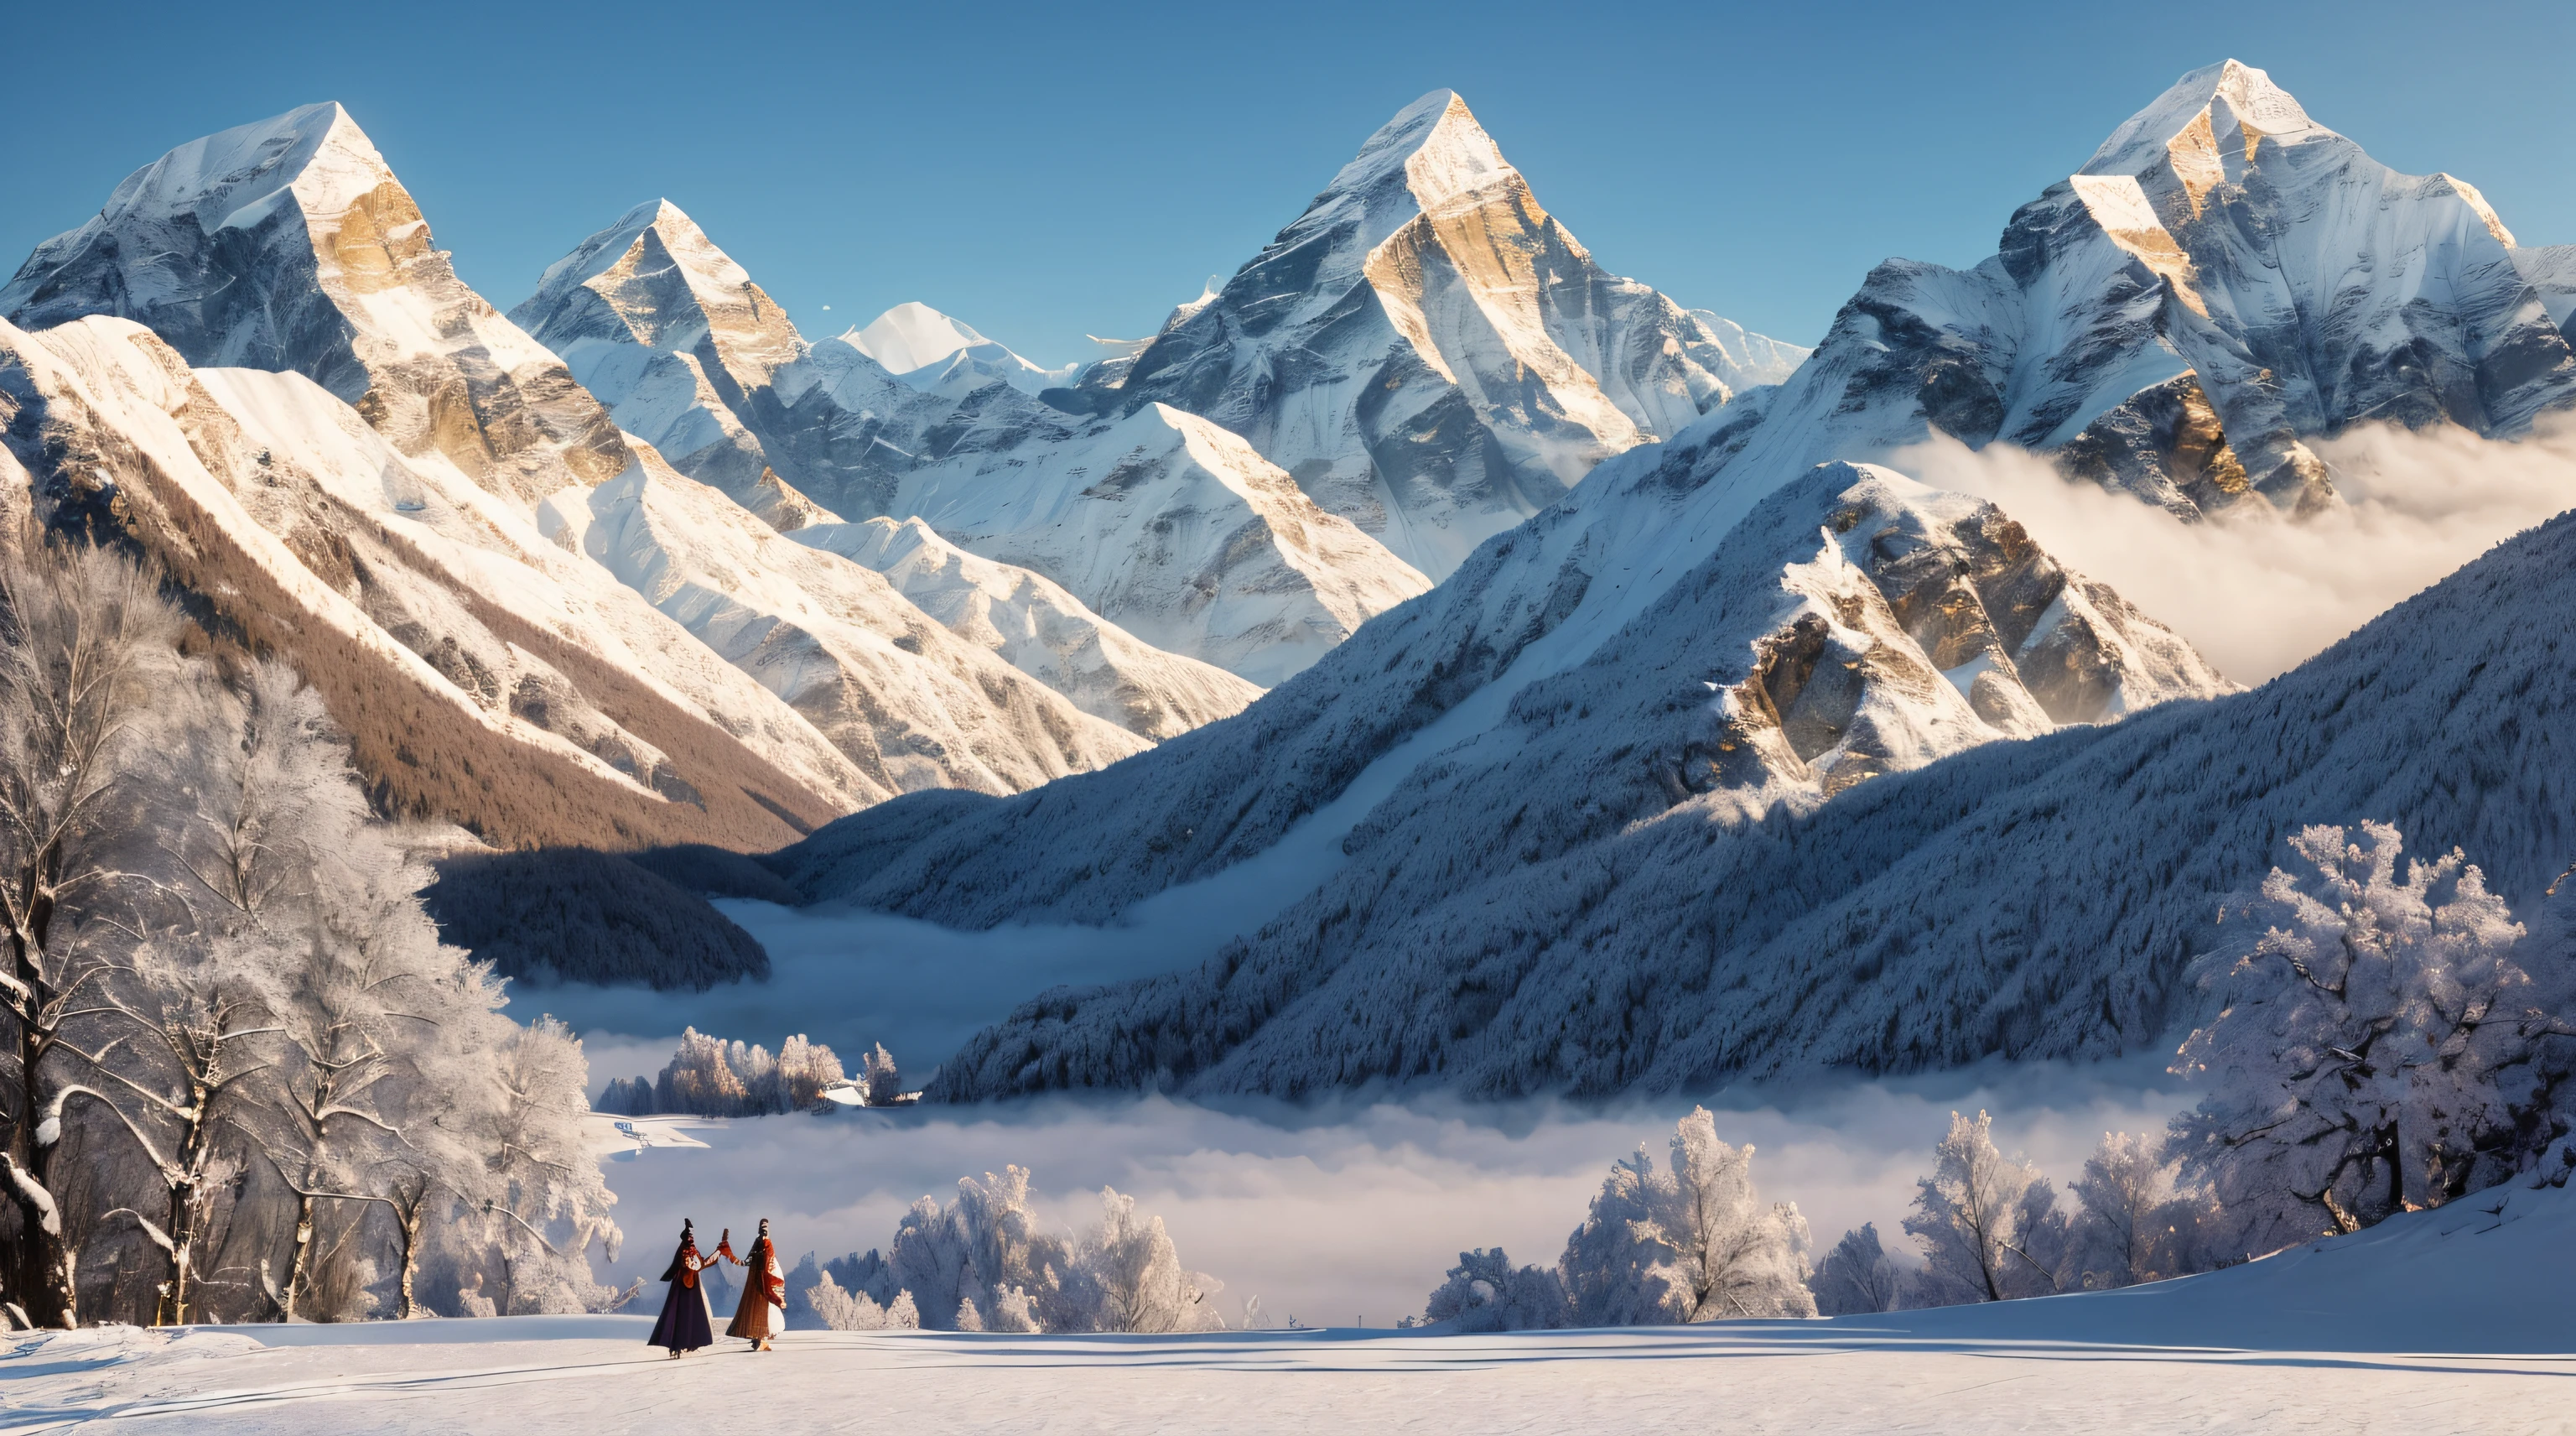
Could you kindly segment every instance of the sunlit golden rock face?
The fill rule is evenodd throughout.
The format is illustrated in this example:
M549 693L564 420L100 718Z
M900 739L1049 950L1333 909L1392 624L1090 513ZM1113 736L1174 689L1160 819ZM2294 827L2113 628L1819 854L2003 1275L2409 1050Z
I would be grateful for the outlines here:
M1774 498L1773 505L1820 511L1815 556L1782 569L1783 610L1775 628L1752 641L1748 666L1709 706L1709 729L1688 743L1669 792L1676 799L1726 788L1759 794L1783 782L1832 796L1874 776L1921 766L1948 753L1998 738L2033 736L2064 724L2102 722L2170 698L2214 696L2233 687L2184 642L2102 585L2064 569L2019 524L1988 502L1930 490L1869 466L1829 465Z

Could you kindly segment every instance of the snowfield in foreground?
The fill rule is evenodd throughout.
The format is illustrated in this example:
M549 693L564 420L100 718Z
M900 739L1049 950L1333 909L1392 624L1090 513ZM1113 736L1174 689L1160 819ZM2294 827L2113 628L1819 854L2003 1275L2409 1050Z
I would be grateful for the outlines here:
M795 1332L759 1358L731 1342L676 1364L645 1348L646 1316L551 1317L152 1332L120 1327L13 1337L0 1354L0 1436L68 1430L227 1432L599 1432L712 1426L751 1411L777 1431L1569 1431L1629 1427L1757 1432L2566 1432L2576 1287L2565 1281L2576 1203L2566 1192L2506 1188L2221 1273L2124 1291L1876 1317L1470 1337L1354 1330L1271 1331L1160 1338Z

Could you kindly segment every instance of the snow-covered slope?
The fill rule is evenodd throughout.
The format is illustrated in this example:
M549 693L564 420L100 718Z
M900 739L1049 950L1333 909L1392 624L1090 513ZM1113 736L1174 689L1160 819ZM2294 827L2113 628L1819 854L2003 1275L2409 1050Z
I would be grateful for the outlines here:
M5 441L64 521L126 531L247 638L292 658L354 738L362 767L396 807L460 820L496 844L563 843L620 846L695 840L764 845L897 791L862 772L776 697L696 642L601 569L552 543L529 516L437 455L402 456L350 406L301 375L218 369L194 371L166 344L130 321L93 317L34 335L0 323L0 408L10 415Z
M1511 834L1544 820L1606 831L1712 792L1750 813L1779 801L1808 807L1877 774L1913 768L1967 747L2228 688L2187 646L2099 585L2067 573L1992 505L1923 488L1886 471L1834 464L1777 496L1658 604L1571 673L1515 692L1490 714L1496 730L1441 755L1364 822L1371 830L1410 814L1450 875L1533 858ZM1178 740L1114 776L1059 784L1040 802L920 810L902 805L841 822L783 856L806 891L973 926L1028 916L1103 922L1137 899L1259 853L1387 752L1546 640L1582 594L1579 571L1557 591L1518 609L1511 648L1456 647L1453 607L1495 602L1455 580L1371 625L1325 662L1230 721ZM967 853L1018 851L1042 828L1093 833L1105 842L1079 870L1049 858L969 865ZM1478 812L1455 785L1483 753L1499 812ZM1321 891L1387 880L1364 861Z
M919 302L905 302L842 336L844 340L917 388L958 395L997 379L1031 395L1068 383L1076 376L1079 365L1047 370L952 317Z
M1445 577L1476 544L1552 502L1603 458L1686 426L1739 388L1777 380L1794 349L1735 330L1726 337L1648 286L1608 274L1538 201L1457 96L1443 89L1408 106L1372 137L1298 219L1209 299L1180 313L1129 368L1088 374L1080 391L1094 407L1128 412L1157 401L1207 417L1244 436L1327 509L1351 519L1420 570Z
M774 691L873 779L898 791L955 787L987 792L1017 792L1071 772L1101 767L1149 746L1139 735L1075 708L1068 699L924 614L876 569L786 539L715 491L672 471L647 447L625 473L580 495L551 499L540 516L553 538L591 558L718 654Z
M1150 739L1162 739L1243 710L1262 689L1222 669L1150 646L1093 613L1058 585L1031 572L980 557L947 542L921 520L876 518L857 523L821 523L796 530L796 541L846 558L884 574L905 597L963 639L979 644L1072 700L1085 711Z
M1045 575L1102 615L1153 646L1211 663L1262 686L1275 685L1313 663L1369 619L1430 588L1429 581L1347 520L1322 510L1284 473L1239 437L1199 417L1153 404L1120 420L1093 420L1055 442L949 459L906 475L894 506L972 552Z
M901 306L864 330L806 345L747 275L673 205L640 206L548 270L536 294L516 311L658 448L684 455L675 465L767 512L754 484L812 493L843 516L921 517L957 546L1059 584L1095 613L1149 643L1267 686L1303 668L1367 618L1427 588L1427 581L1347 523L1319 511L1287 477L1231 435L1191 416L1156 409L1122 422L1062 414L996 378L973 373L979 336L921 305ZM1204 698L1175 693L1141 699L1143 712L1201 711ZM894 375L871 351L908 365L959 340L912 373ZM837 516L799 511L785 529Z
M920 612L875 571L775 539L772 527L835 519L753 463L739 426L695 451L743 503L727 502L628 439L563 362L462 285L383 160L339 107L325 104L189 144L128 179L96 221L41 247L0 299L21 314L133 316L168 331L156 345L93 319L13 339L27 382L47 402L11 435L36 482L96 488L82 451L131 447L154 409L222 411L193 462L235 490L274 470L360 486L376 507L349 498L214 508L141 535L152 546L199 542L236 555L262 553L280 534L229 531L242 522L293 530L292 558L347 600L409 608L380 624L395 647L436 667L453 657L480 705L554 732L663 801L647 819L495 783L461 727L434 759L388 734L367 761L418 765L420 805L508 840L778 842L833 814L926 784L1009 792L1138 751L1140 737L1091 715ZM708 244L653 250L641 232L595 264L580 319L594 330L659 314L669 323L621 351L670 359L640 378L636 395L676 377L693 395L799 357L793 328ZM626 689L656 691L713 727L714 766L777 767L793 777L743 778L775 800L692 830L694 777L663 794L649 749L669 746L612 714ZM228 590L214 571L206 598L248 632L299 631L311 620L303 591ZM447 516L420 561L355 558L414 511ZM195 383L186 352L315 380L283 401L253 378ZM359 712L385 673L341 674L333 709L353 731L384 718ZM400 653L364 646L311 661L402 666ZM556 656L515 630L533 624L572 652ZM235 454L236 429L259 434L256 455ZM473 621L411 612L464 604ZM377 452L350 437L351 425L374 429ZM522 676L525 649L552 675ZM668 412L713 417L692 400ZM406 588L405 570L437 569Z
M1647 741L1598 755L1576 802L1534 802L1526 747L1544 753L1621 668L1634 629L1585 669L1521 693L1508 728L1420 770L1349 838L1350 870L1212 964L1159 980L1043 997L976 1041L942 1073L946 1096L1093 1084L1291 1093L1384 1079L1432 1081L1480 1093L1682 1088L1731 1076L1836 1066L1883 1072L1948 1066L1990 1057L2102 1057L2156 1046L2189 1010L2181 972L2205 943L2212 901L2253 885L2299 825L2373 818L2396 822L2419 853L2463 847L2509 903L2534 904L2576 848L2575 676L2563 637L2576 602L2576 514L2519 536L2291 673L2251 692L1966 751L1817 803L1756 808L1723 786L1643 814L1629 801L1674 754Z

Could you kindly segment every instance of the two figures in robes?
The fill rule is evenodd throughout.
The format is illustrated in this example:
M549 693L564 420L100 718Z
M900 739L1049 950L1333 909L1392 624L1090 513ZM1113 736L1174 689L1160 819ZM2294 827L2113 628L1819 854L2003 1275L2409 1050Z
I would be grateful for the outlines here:
M727 1231L712 1255L701 1254L695 1244L693 1223L685 1220L675 1258L660 1279L669 1285L665 1306L647 1343L668 1349L674 1359L712 1344L710 1313L701 1274L721 1261L731 1260L746 1268L745 1290L726 1334L749 1340L754 1350L772 1351L771 1336L784 1329L784 1278L770 1234L770 1222L762 1219L757 1237L747 1252L737 1257L731 1248Z

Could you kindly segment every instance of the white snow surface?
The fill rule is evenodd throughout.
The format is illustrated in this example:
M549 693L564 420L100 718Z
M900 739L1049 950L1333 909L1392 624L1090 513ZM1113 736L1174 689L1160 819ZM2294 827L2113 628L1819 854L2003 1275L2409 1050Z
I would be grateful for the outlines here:
M1242 435L1328 509L1356 522L1421 571L1445 578L1478 543L1552 502L1604 457L1684 428L1741 388L1779 379L1794 347L1716 330L1646 285L1608 274L1538 201L1457 95L1441 89L1401 110L1266 249L1199 305L1183 307L1132 366L1085 377L1096 404L1125 411L1156 401L1205 416Z
M859 1401L871 1426L914 1431L1121 1429L1548 1431L1591 1429L1611 1410L1622 1424L1705 1425L1717 1390L1729 1429L1759 1432L2457 1432L2487 1435L2564 1430L2562 1384L2576 1373L2561 1336L2576 1315L2559 1274L2572 1237L2568 1194L2521 1192L2492 1212L2448 1209L2402 1217L2361 1235L2215 1274L2125 1291L1865 1318L1462 1337L1333 1327L1156 1338L789 1332L765 1355L728 1343L679 1363L643 1346L650 1315L148 1331L119 1327L13 1337L0 1361L1 1431L166 1429L174 1420L195 1431L583 1432L739 1421L750 1383L767 1426L788 1431L838 1429Z

